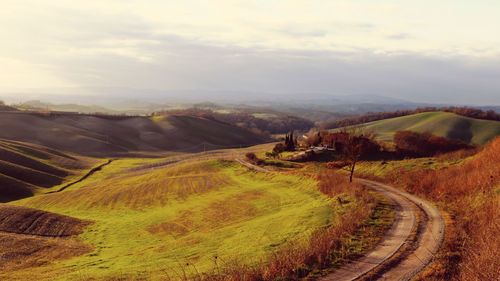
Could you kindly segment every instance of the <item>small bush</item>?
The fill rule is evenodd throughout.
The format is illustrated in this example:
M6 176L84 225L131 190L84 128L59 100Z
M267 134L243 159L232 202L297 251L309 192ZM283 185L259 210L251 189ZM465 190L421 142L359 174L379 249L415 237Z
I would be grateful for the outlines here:
M251 152L249 152L245 154L246 159L253 162L257 159L258 159L255 153Z

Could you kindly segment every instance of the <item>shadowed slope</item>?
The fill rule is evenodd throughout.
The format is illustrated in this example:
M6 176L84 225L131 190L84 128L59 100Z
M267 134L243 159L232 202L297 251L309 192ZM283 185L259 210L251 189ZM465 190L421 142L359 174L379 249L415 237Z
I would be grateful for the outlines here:
M179 115L150 117L104 116L81 115L75 114L57 114L47 115L31 113L18 113L0 112L0 138L37 143L58 150L93 156L116 155L139 151L155 151L178 150L199 151L205 148L199 144L213 145L220 146L246 146L264 142L266 139L247 130L234 126L213 120L197 117Z
M23 198L33 196L36 187L22 181L11 178L4 175L0 174L0 202L6 202Z
M460 116L452 113L442 112L427 112L412 115L371 122L364 125L366 129L375 133L383 140L391 140L395 132L407 130L418 132L428 132L432 134L453 139L460 140L466 143L473 144L483 144L487 142L500 134L500 122L496 121L481 120Z
M40 146L18 142L2 140L0 138L0 202L6 202L31 196L40 188L47 188L62 184L67 178L79 173L80 170L88 168L95 161L75 157Z

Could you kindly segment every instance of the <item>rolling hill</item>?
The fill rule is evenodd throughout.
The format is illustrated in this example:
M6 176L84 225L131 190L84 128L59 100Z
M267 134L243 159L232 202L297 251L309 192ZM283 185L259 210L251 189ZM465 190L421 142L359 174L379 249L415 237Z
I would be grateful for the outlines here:
M452 113L442 112L426 112L402 117L393 118L371 122L363 125L367 130L375 133L380 140L391 141L395 132L399 131L408 130L418 132L428 132L436 135L453 139L460 140L466 143L479 145L484 144L496 136L500 135L500 122L496 121L482 120L461 116Z
M216 148L246 146L267 141L265 137L253 133L247 130L221 122L199 117L175 115L150 117L140 116L115 116L72 114L68 113L62 114L22 113L0 112L0 138L27 142L39 144L59 151L70 152L88 156L99 156L122 155L134 152L155 152L179 150L184 151L199 151Z
M97 160L65 154L42 146L0 139L0 202L5 202L30 196L45 189L62 184L71 179L78 176L91 166L98 162Z
M186 276L196 278L197 274L211 272L220 266L237 262L248 265L260 262L285 243L309 237L315 230L337 222L337 218L356 204L356 198L349 198L350 202L342 205L333 204L332 200L320 192L315 179L293 174L270 174L253 172L235 162L214 160L196 161L134 172L127 172L134 167L159 160L146 159L118 159L107 166L98 174L61 192L37 196L10 203L15 208L34 208L59 215L70 233L83 222L92 221L79 237L90 252L83 254L80 248L66 250L73 258L34 267L28 263L19 262L17 269L0 273L0 278L6 275L15 280L35 275L40 280L77 280L83 276L85 280L164 280L176 272L183 272ZM6 211L14 216L13 222L18 225L18 215L11 210ZM34 214L33 209L21 209L21 213ZM0 221L0 226L9 229L14 227Z

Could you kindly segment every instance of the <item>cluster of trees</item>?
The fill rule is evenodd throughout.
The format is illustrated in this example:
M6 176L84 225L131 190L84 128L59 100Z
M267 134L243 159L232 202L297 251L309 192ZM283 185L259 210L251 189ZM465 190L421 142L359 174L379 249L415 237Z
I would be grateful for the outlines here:
M381 151L381 147L375 140L373 134L364 132L359 128L346 128L339 132L326 134L323 138L324 144L335 148L335 151L338 156L340 161L336 161L330 164L335 166L338 168L342 168L346 167L349 172L349 181L352 182L356 164L359 160L372 157Z
M276 144L271 152L266 152L266 157L276 158L280 158L281 154L286 151L296 151L297 139L298 138L294 137L294 133L293 131L289 133L285 135L284 141L285 142Z
M284 141L285 152L286 151L294 151L296 150L296 146L297 140L294 136L294 131L292 131L288 134L286 134Z
M380 146L374 139L374 135L363 131L362 128L356 127L350 128L344 128L338 132L320 131L311 130L310 132L306 134L306 138L302 140L302 145L307 147L316 146L321 146L335 149L335 151L340 152L343 150L345 143L349 142L351 137L355 137L364 142L367 148L370 147L371 152L380 150Z
M380 153L381 147L375 140L375 136L367 132L364 132L361 127L343 127L339 132L317 131L311 130L303 140L303 144L308 147L313 146L321 146L333 149L336 160L328 164L329 168L346 169L349 173L349 180L352 182L354 172L357 162L362 159L367 159L375 157Z
M266 152L266 157L275 158L280 158L282 153L286 150L286 146L282 143L277 143L279 144L276 144L271 152Z
M222 113L214 111L210 109L198 108L191 108L187 109L156 112L153 115L169 115L173 114L178 115L185 115L196 116L238 126L259 134L281 134L289 132L291 130L301 130L305 131L314 126L314 123L308 120L298 117L275 112L271 113L269 118L260 118L255 116L253 112L246 110L239 110L227 113Z
M460 141L448 139L443 137L436 136L429 133L420 133L409 131L398 131L394 136L394 143L397 151L402 155L420 157L433 156L437 154L449 152L458 150L471 148L471 146Z
M467 107L423 107L412 110L401 110L392 112L388 112L368 113L363 115L347 118L325 123L322 127L330 129L344 127L344 126L361 124L385 119L398 117L410 115L419 113L428 112L441 111L454 113L459 115L478 119L500 121L500 114L499 114L493 110L484 111L479 109Z
M352 180L356 164L359 160L368 159L376 159L389 157L397 159L403 157L429 157L444 153L472 148L472 146L459 141L433 135L429 133L420 133L409 131L400 131L396 133L394 137L395 151L387 151L381 147L381 145L374 140L374 135L368 133L364 133L362 129L350 128L333 133L325 133L321 136L321 140L324 145L334 148L337 156L337 161L331 162L327 165L331 168L341 169L343 168L349 171L350 175L350 182Z

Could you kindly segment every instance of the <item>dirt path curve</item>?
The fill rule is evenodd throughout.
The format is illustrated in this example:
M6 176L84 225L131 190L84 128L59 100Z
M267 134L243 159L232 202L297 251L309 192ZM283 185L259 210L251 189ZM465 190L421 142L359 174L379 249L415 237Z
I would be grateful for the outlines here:
M69 187L74 185L83 181L94 174L95 173L101 170L102 170L102 168L112 163L115 159L109 159L108 161L97 166L88 171L88 172L77 180L69 183L56 190L45 193L48 194L60 192L68 188Z
M391 229L386 234L381 243L363 257L345 265L318 280L330 281L361 280L365 279L374 280L410 280L429 264L439 249L444 236L444 222L439 211L429 203L408 193L387 185L367 180L357 179L364 185L384 195L396 204L396 219ZM416 216L421 209L425 217L417 221ZM406 244L414 244L409 247L402 247Z
M428 202L408 193L387 185L378 182L362 179L356 179L365 186L381 194L393 202L396 206L396 217L392 227L385 235L382 240L374 249L358 259L342 266L333 272L320 278L321 281L373 280L411 280L430 263L441 245L444 237L444 221L438 209ZM237 158L236 161L253 170L269 172L271 171ZM417 214L424 214L418 221Z

